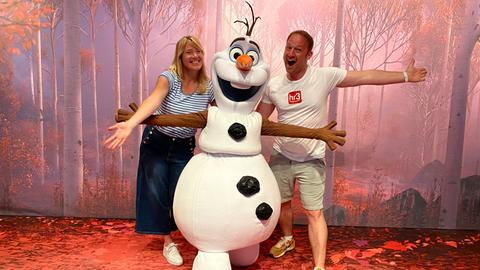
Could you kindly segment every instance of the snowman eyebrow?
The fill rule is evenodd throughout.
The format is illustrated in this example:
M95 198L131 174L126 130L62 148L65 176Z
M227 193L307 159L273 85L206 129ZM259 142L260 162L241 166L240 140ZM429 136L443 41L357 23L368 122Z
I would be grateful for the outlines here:
M237 37L239 38L235 38L232 42L231 41L230 48L233 44L234 43L238 41L242 41L246 40L246 39L242 37Z
M237 37L239 38L235 38L231 43L229 47L231 47L235 42L239 41L243 41L247 40L243 37ZM260 52L260 48L258 44L256 42L249 40L248 42L255 46L256 46L256 47L258 51L259 52Z
M260 52L260 48L258 44L253 41L250 41L248 42L256 46L259 52Z

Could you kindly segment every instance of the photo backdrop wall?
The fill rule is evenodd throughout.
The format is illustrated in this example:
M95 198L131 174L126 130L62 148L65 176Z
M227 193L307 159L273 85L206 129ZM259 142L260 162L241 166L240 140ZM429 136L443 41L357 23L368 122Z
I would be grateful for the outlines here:
M337 120L339 129L347 130L347 144L329 155L325 211L329 225L343 225L480 229L480 47L480 7L477 0L406 0L394 1L372 0L304 0L300 1L272 0L250 0L256 15L261 17L252 36L258 41L273 76L284 72L282 56L287 34L296 29L308 30L316 40L310 64L314 66L338 66L350 70L374 69L403 70L412 59L430 71L425 83L382 86L366 86L336 90L332 93L329 107L331 118ZM215 52L222 50L236 37L245 34L244 26L233 21L251 16L244 0L89 0L77 1L34 0L30 1L1 1L0 6L0 215L31 215L133 218L140 127L120 150L108 151L101 144L108 135L107 127L113 124L115 110L132 102L139 104L148 94L160 72L169 67L176 42L183 35L197 35L205 45L207 66ZM263 137L263 153L268 158L273 138ZM296 197L296 222L306 221Z

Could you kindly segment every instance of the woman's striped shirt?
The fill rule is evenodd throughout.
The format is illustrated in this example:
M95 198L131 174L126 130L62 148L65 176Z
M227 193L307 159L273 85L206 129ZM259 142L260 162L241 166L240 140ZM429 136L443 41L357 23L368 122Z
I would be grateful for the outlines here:
M193 94L187 95L182 92L182 83L178 76L171 71L168 70L161 73L160 76L164 76L169 82L169 88L168 93L161 105L154 113L155 115L162 114L186 114L205 110L214 99L212 84L210 80L208 81L207 90L203 95L195 92ZM159 131L169 136L179 138L187 138L195 135L196 128L160 126L155 126Z

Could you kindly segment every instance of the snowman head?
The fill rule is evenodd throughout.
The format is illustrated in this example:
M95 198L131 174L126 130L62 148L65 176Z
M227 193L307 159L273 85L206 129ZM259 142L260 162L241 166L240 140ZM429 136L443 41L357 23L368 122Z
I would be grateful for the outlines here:
M247 27L247 32L245 36L234 39L226 50L216 53L213 59L211 74L214 89L215 101L220 110L239 113L247 114L253 111L256 105L262 97L263 89L269 78L269 70L262 58L259 45L254 41L250 37L254 24L259 17L255 18L251 6L247 3L252 11L253 23L250 28L247 22L239 22L244 23Z

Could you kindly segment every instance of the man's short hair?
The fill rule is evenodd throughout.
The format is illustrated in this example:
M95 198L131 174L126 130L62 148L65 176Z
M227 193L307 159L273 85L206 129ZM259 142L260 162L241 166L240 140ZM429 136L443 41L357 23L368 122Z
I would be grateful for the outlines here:
M287 40L293 35L296 34L298 34L304 37L307 42L309 51L313 51L314 41L311 35L307 32L303 30L297 30L292 32L288 35Z

